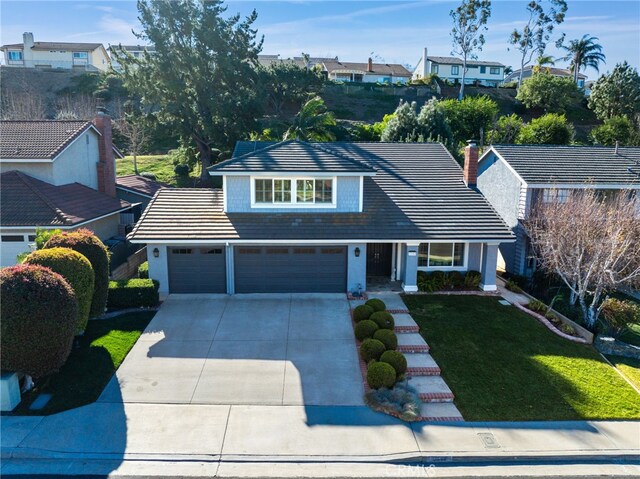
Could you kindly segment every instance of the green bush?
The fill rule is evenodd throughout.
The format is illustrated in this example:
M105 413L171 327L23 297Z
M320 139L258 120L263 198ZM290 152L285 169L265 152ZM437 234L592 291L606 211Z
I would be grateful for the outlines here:
M524 80L517 93L516 99L522 102L528 109L541 109L547 112L564 112L570 105L578 103L584 96L574 81L570 78L554 76L548 73L541 72L530 77Z
M542 301L535 299L531 299L527 305L528 308L533 311L538 313L545 314L548 308Z
M70 353L78 322L78 303L72 288L62 276L38 265L18 265L0 270L0 295L2 299L0 303L0 361L3 369L29 375L35 378L45 376L58 370L66 361Z
M374 334L379 328L377 324L373 321L369 320L363 320L356 324L354 331L356 338L360 341L364 341L365 339L372 338Z
M593 143L597 145L611 146L615 146L617 141L622 146L633 145L638 143L638 134L634 129L634 125L627 117L621 116L614 116L605 120L603 124L591 130L590 137Z
M378 360L385 350L385 346L380 340L368 338L363 341L360 347L360 355L363 360L368 363L373 360Z
M148 261L143 262L138 268L138 278L143 279L148 279L149 277L149 268Z
M505 284L505 288L510 291L517 293L522 293L523 291L513 279L509 278L506 282Z
M85 256L78 252L68 248L51 248L37 250L31 253L25 258L24 263L46 267L59 274L67 281L74 291L78 304L78 321L76 333L80 334L84 332L88 321L94 289L94 273L90 262Z
M479 287L481 280L481 273L477 271L471 270L466 272L464 279L464 284L465 288L470 289L476 289Z
M109 257L107 249L101 241L89 229L81 229L71 232L64 232L50 238L43 248L66 247L78 252L85 256L89 261L94 271L94 290L89 317L98 317L104 313L106 306L109 283Z
M387 388L392 388L396 381L396 371L391 365L385 362L374 362L367 367L367 382L370 388L374 389Z
M382 300L374 298L367 301L366 301L365 305L369 306L370 307L376 312L384 311L386 310L386 306L384 302Z
M640 324L640 306L633 302L620 300L613 298L608 298L603 302L601 312L602 316L611 330L613 335L617 337L623 333L630 325Z
M374 313L374 309L370 306L366 304L363 304L356 307L353 312L353 318L356 323L368 319Z
M144 307L151 307L156 305L159 301L158 286L158 282L148 279L128 279L130 280L112 281L109 282L108 299L107 305L108 309L118 309Z
M401 376L406 372L407 368L407 361L405 356L401 352L393 350L387 350L382 354L380 358L380 362L388 363L393 367L396 372L397 377Z
M378 340L384 344L386 350L393 350L397 349L398 343L398 339L395 333L388 329L379 329L373 334L373 338Z
M569 144L573 140L574 134L574 128L564 115L549 113L538 118L534 119L523 127L518 135L516 142L518 144L542 144L565 145Z
M380 329L386 329L393 330L394 326L394 320L393 316L389 313L385 311L378 311L371 315L370 320L374 321L378 325Z
M447 274L447 280L450 285L454 288L459 288L463 286L464 284L465 276L460 272L456 271L452 271Z

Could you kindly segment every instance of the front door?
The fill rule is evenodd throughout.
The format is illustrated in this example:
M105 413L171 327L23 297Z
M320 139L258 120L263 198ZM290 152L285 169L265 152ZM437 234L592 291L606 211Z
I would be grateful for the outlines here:
M369 243L367 246L367 276L389 277L391 276L392 262L392 243Z

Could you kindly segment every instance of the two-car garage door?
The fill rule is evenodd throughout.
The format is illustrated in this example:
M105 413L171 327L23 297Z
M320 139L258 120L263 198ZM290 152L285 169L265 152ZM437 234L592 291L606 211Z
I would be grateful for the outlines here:
M316 292L346 292L347 248L343 246L311 246L303 245L279 246L238 246L234 248L234 262L235 293ZM226 256L224 246L210 247L191 247L169 248L169 289L171 293L227 293Z

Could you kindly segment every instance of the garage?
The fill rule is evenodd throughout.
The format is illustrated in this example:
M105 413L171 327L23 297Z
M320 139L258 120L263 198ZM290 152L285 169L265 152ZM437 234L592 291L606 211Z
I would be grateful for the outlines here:
M223 246L209 247L191 247L169 248L168 253L169 277L169 292L174 293L226 293L226 271L225 250Z
M235 293L320 292L346 292L347 262L347 246L308 246L304 245L279 246L239 246L234 249Z

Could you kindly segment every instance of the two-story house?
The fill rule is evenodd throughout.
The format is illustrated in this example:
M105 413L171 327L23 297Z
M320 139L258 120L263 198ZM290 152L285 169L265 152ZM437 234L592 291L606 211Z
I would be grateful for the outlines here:
M9 67L36 68L75 69L94 71L106 71L110 64L110 59L104 46L100 43L39 42L35 42L33 33L26 31L23 35L23 43L4 45L0 47L4 55L4 65Z
M222 177L222 189L162 189L156 195L129 237L131 242L147 244L150 277L159 281L162 293L343 292L366 291L368 277L401 282L405 292L417 291L417 271L481 271L483 289L494 290L498 245L515 240L506 225L481 194L474 189L478 150L474 144L466 148L467 163L464 172L441 143L312 143L289 141L276 143L242 141L237 144L232 158L209 168L210 175Z
M156 54L155 46L151 45L118 45L112 45L108 47L111 65L114 70L119 71L121 70L121 66L118 60L118 56L123 50L135 58L142 58L146 52L150 55Z
M1 267L16 264L17 255L28 251L35 238L36 228L70 230L82 227L90 228L103 240L124 233L124 225L134 222L130 211L132 204L116 197L115 159L111 136L111 120L106 114L99 114L93 122L85 121L40 120L26 121L0 121L0 254Z
M536 261L523 224L539 201L563 201L572 190L587 188L602 190L640 190L640 147L619 147L532 145L492 145L479 160L477 188L491 204L511 229L517 238L515 243L501 243L499 267L511 273L530 277L535 270Z
M440 79L452 82L461 82L463 70L463 60L455 57L428 56L428 49L424 48L423 53L414 70L412 77L413 80L418 80L426 77L432 74L437 75ZM480 84L486 86L496 87L503 82L504 72L505 66L499 62L467 60L467 71L465 77L465 84Z

